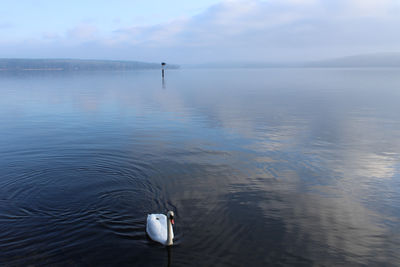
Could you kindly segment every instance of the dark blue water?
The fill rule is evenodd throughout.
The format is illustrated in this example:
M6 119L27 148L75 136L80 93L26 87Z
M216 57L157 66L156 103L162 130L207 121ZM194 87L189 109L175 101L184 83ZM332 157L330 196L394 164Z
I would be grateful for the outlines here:
M159 71L78 73L38 72L10 73L0 72L0 266L144 266L149 265L178 266L353 265L400 266L400 69L268 69L263 70L183 70L169 71L163 86ZM175 210L175 244L170 250L149 240L145 232L146 214Z

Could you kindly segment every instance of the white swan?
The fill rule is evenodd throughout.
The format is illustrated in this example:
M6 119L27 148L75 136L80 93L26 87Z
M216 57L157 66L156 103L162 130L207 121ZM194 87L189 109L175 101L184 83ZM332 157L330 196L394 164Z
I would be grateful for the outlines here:
M147 217L147 222L146 231L150 238L155 241L167 246L172 246L173 242L174 235L172 226L174 223L174 212L169 210L166 217L164 214L149 214Z

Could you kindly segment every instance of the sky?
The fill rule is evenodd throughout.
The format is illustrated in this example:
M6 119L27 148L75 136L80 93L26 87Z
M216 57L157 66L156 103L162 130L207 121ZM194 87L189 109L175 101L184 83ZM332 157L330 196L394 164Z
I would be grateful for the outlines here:
M165 61L181 64L191 64L213 62L286 62L314 60L369 53L400 52L400 0L206 0L198 1L168 0L116 0L112 1L94 0L73 0L65 1L43 0L2 0L0 11L0 58L69 58L135 60L153 62Z

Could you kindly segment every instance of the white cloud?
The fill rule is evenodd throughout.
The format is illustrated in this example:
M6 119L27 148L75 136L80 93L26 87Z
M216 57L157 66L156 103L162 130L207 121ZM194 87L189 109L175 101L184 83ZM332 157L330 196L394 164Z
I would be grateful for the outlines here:
M67 32L67 36L69 39L76 40L90 40L95 39L98 32L98 30L94 25L88 24L84 23L86 24L81 24L73 28Z
M375 17L383 17L383 18L394 15L399 15L392 12L396 9L399 11L400 3L399 1L387 0L352 0L347 2L350 11L362 16Z
M132 25L131 27L116 28L109 32L92 22L77 25L65 33L42 33L42 39L36 38L36 43L44 42L49 45L53 41L58 48L50 49L56 57L63 57L63 45L68 45L70 49L81 50L89 41L91 57L104 58L104 54L118 58L132 59L143 58L151 61L159 59L160 54L164 55L166 60L184 63L204 61L219 61L232 58L249 61L269 61L315 59L361 53L395 51L400 47L400 36L398 32L400 25L400 1L395 0L274 0L225 0L192 17L182 17L162 24L143 26ZM75 53L70 50L69 55ZM95 51L102 51L98 55Z

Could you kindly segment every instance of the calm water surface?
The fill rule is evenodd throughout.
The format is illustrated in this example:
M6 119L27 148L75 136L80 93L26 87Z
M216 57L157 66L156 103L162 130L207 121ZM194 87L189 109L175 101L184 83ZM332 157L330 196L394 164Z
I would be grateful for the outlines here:
M164 86L159 71L75 73L0 73L0 265L13 266L71 265L82 266L178 266L353 265L395 266L400 264L400 69L268 69L264 70L184 70L168 71ZM170 250L149 240L145 232L146 214L174 210L176 214L175 244Z

